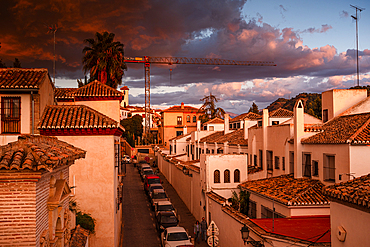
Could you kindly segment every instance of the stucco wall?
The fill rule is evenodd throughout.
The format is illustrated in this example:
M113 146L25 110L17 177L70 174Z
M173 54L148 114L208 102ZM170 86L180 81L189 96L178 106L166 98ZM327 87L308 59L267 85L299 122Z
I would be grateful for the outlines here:
M330 221L331 219L331 243L333 247L345 247L362 246L366 246L370 241L369 227L370 217L370 213L369 213L332 201L330 206L331 214ZM344 228L346 232L346 237L344 242L340 242L337 237L338 225Z
M370 168L370 159L366 158L363 158L369 154L370 154L370 146L366 145L351 145L353 146L349 146L350 152L350 163L349 173L355 177L358 177L369 174ZM347 178L349 178L348 175Z
M75 101L75 105L85 105L90 107L109 117L118 122L120 122L120 104L119 100L107 100L103 101Z
M115 246L116 242L115 237L115 229L117 217L116 212L116 169L114 166L115 159L114 148L114 136L58 136L58 139L65 141L75 146L87 151L85 159L77 160L75 164L70 169L70 186L77 186L72 191L75 195L76 200L80 208L83 212L90 213L92 217L96 219L96 234L91 236L89 243L90 246Z

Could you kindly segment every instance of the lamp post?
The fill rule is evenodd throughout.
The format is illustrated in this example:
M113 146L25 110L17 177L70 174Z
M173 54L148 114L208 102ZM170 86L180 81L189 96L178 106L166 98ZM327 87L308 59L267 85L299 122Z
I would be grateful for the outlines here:
M251 244L253 246L258 247L262 247L265 245L261 242L263 241L258 241L252 240L248 241L250 231L248 227L245 224L241 229L242 238L244 242L244 244Z

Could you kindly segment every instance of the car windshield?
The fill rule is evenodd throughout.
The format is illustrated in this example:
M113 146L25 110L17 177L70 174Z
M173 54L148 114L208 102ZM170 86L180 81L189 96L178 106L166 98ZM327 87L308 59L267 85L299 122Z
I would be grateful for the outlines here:
M167 198L166 194L164 193L156 193L154 194L153 195L153 199L163 199Z
M148 170L144 170L143 173L145 175L153 174L155 173L151 170L147 169Z
M174 210L173 206L171 205L158 205L158 211L170 211Z
M175 233L168 233L167 240L168 241L178 241L187 240L189 239L187 233L185 232L177 232Z
M160 179L158 178L150 178L152 179L148 179L148 182L149 184L160 183Z
M161 220L161 222L165 224L168 223L177 223L177 218L173 215L162 215Z

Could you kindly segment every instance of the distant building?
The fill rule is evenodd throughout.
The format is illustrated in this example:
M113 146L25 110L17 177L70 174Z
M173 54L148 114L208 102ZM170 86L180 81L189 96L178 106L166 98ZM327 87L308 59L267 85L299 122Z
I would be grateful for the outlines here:
M163 145L167 148L169 148L169 140L174 137L178 136L183 135L183 129L186 125L187 129L188 134L189 133L197 129L197 121L203 113L199 111L199 109L190 106L186 106L182 102L180 106L174 106L162 111L161 116L161 125L158 129L159 143Z

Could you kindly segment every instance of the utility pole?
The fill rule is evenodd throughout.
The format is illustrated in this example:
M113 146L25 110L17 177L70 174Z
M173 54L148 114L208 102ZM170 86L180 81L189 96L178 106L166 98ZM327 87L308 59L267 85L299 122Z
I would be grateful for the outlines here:
M360 11L360 12L364 10L365 10L365 8L361 8L357 6L351 5L350 5L351 7L356 9L356 16L351 15L352 18L356 20L356 51L357 67L357 86L359 86L359 65L358 48L358 17L357 12Z

